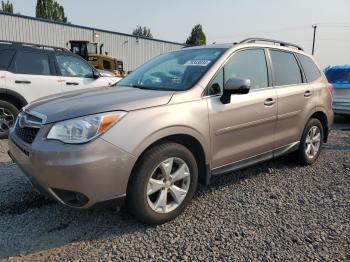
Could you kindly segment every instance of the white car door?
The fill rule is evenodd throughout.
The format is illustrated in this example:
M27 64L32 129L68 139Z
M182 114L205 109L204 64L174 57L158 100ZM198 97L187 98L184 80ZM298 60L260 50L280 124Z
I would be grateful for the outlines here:
M39 98L53 94L62 92L62 88L59 82L59 76L55 76L53 67L50 62L48 53L43 52L21 51L23 50L17 52L15 59L6 75L6 88L9 90L14 91L24 97L28 103Z
M100 87L107 86L111 84L106 78L102 77L97 77L94 69L85 61L81 58L73 55L67 54L57 54L55 56L57 64L59 74L61 75L61 82L63 91L70 91L88 88L96 87Z

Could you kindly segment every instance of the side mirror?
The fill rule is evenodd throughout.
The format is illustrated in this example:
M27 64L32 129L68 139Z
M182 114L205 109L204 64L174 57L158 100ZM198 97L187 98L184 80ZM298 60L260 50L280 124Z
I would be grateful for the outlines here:
M251 82L249 79L237 78L231 78L229 79L228 79L224 86L223 90L223 94L220 99L223 104L227 104L231 102L231 95L234 94L248 94L251 86Z
M93 73L93 78L96 79L100 78L101 76L101 74L97 71L94 70Z

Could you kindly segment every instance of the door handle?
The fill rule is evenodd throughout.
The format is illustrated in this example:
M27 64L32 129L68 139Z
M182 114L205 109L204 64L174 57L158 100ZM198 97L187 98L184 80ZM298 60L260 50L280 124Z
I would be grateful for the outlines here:
M265 106L271 106L275 104L276 102L276 100L272 98L269 98L265 100L264 103Z
M308 90L304 93L304 97L308 97L312 96L312 92L309 90Z
M31 81L23 80L15 80L15 83L18 84L31 84Z
M66 82L66 85L79 85L79 83L75 82Z

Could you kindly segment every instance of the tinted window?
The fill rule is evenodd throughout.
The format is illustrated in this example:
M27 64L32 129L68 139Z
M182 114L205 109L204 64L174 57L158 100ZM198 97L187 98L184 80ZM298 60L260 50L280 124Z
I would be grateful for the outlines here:
M15 62L14 69L15 67L15 72L21 74L43 75L50 75L50 71L48 55L43 53L34 53L20 52L17 56Z
M277 86L289 85L302 83L302 74L296 59L292 53L285 52L272 50L270 51L271 55L272 63L274 71L275 83L273 83Z
M68 76L77 77L92 78L93 76L93 72L91 67L86 63L79 58L71 56L63 55L57 55L56 57L59 69L60 72L62 76Z
M225 83L228 79L236 77L243 78L251 80L251 88L254 89L263 88L268 86L268 74L264 50L260 49L253 49L241 51L237 53L228 61L224 67Z
M0 69L7 69L11 62L14 54L15 54L15 51L13 50L0 50Z
M308 57L300 54L298 54L298 56L302 66L308 82L312 82L318 79L321 75L321 74L318 68L311 58Z

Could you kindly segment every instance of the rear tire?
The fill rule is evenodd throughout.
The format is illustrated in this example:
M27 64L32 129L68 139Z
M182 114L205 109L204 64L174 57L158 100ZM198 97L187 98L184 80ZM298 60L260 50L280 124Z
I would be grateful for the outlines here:
M193 155L187 148L182 145L174 143L166 143L154 147L148 150L144 153L134 169L129 182L127 194L127 207L129 212L142 222L148 224L161 224L173 219L179 215L186 207L193 197L197 187L198 175L198 169L196 161Z
M321 123L318 119L313 118L308 121L305 127L300 143L298 151L296 153L298 158L298 162L303 165L312 165L316 161L320 154L323 143L324 135L324 131L323 127Z
M0 100L0 139L8 138L9 130L14 124L16 119L19 112L19 110L12 104L6 101Z

